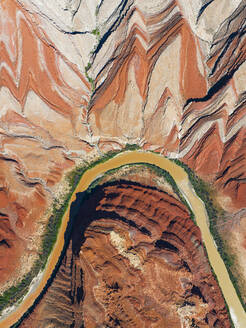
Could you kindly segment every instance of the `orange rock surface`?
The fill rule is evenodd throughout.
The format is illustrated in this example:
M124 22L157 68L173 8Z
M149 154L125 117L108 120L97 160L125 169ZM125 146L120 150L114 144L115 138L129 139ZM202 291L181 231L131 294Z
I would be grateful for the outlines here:
M220 290L211 272L201 240L199 228L195 226L183 204L172 196L153 187L146 187L135 182L122 181L105 184L96 188L83 202L73 223L71 240L58 272L45 295L32 314L22 323L21 327L79 327L83 326L88 327L184 327L184 325L196 325L200 327L231 327Z
M166 156L182 160L199 175L215 187L219 204L232 217L245 208L246 201L245 150L245 87L246 83L245 44L245 1L158 0L154 2L150 0L57 1L3 0L0 4L0 230L0 293L18 281L29 271L39 251L41 236L47 223L51 207L55 199L61 199L65 190L64 179L66 172L111 150L121 149L127 144L136 144L144 150L157 151ZM243 228L240 240L245 237ZM238 252L242 249L238 242Z

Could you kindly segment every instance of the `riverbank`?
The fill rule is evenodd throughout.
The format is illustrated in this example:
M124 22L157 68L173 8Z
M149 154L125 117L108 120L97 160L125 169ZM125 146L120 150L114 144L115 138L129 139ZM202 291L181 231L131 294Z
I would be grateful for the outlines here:
M32 305L43 289L57 264L64 245L64 236L69 218L69 207L76 197L76 193L87 190L90 185L97 177L111 169L127 164L134 163L148 163L159 167L169 172L169 173L175 181L179 189L192 209L195 215L196 221L202 232L203 239L205 244L210 262L217 277L227 303L235 323L235 327L246 328L246 318L244 310L238 298L227 271L225 265L220 256L215 246L206 221L207 217L206 211L203 203L196 195L192 189L188 176L184 169L167 159L157 154L134 151L113 155L111 159L106 159L101 163L96 164L91 168L82 173L82 177L77 187L71 196L64 215L55 245L47 264L42 281L36 290L20 306L10 317L0 322L0 327L6 328L18 320L28 308Z
M66 179L69 187L67 192L63 197L62 201L55 199L52 205L51 214L42 239L42 244L39 253L39 258L35 262L32 268L16 286L11 287L0 296L0 314L3 314L0 318L0 328L3 320L13 313L19 308L22 301L26 299L26 296L30 294L33 284L38 276L43 273L49 257L56 242L59 229L61 225L63 216L71 203L71 198L81 178L85 172L100 164L105 162L117 155L126 151L134 151L140 148L136 145L131 145L127 144L123 149L115 151L111 151L107 153L100 158L83 165L77 167L67 174Z

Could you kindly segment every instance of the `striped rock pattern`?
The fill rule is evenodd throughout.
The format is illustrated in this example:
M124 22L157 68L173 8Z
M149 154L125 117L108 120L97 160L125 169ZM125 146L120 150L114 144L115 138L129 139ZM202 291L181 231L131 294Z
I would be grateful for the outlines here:
M147 187L138 183L121 180L120 182L107 183L97 187L82 204L73 225L71 239L59 270L47 292L30 316L21 323L21 328L104 327L168 327L172 328L193 327L231 327L226 310L223 298L209 266L202 243L199 229L191 220L184 205L177 199L165 192L153 187Z
M139 145L142 149L157 151L169 157L179 158L186 163L199 175L214 185L219 195L218 202L232 216L240 217L240 243L236 245L238 254L245 243L245 216L242 211L246 201L245 153L246 149L245 123L246 103L245 24L246 6L245 1L209 0L145 0L82 0L37 1L31 0L3 0L0 4L0 257L0 277L1 291L5 290L29 270L37 254L41 236L54 198L59 198L64 189L63 176L77 164L99 156L110 150L123 148L127 143Z

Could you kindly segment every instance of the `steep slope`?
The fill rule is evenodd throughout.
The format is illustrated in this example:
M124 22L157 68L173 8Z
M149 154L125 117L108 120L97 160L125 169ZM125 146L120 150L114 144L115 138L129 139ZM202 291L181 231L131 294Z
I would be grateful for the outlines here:
M167 193L152 187L146 187L135 182L115 181L98 187L84 199L73 225L71 239L58 273L42 300L31 315L22 323L21 327L99 327L182 327L189 325L204 327L230 327L230 325L221 293L211 271L202 245L200 232L189 217L187 211L181 202Z
M174 0L141 1L137 0L63 1L5 0L0 3L0 209L1 216L0 237L1 274L0 278L1 292L20 280L30 269L39 251L40 241L49 217L52 204L61 198L66 189L64 174L79 164L100 156L107 151L124 147L127 143L139 145L144 150L158 151L167 156L179 158L186 163L200 176L215 186L216 199L226 212L228 220L225 225L230 232L231 244L234 231L241 241L245 239L245 222L244 209L246 200L245 185L245 67L245 1L205 0L186 1ZM245 249L242 242L234 245L236 254L240 254L240 266L245 268ZM242 225L237 234L229 223L234 217Z

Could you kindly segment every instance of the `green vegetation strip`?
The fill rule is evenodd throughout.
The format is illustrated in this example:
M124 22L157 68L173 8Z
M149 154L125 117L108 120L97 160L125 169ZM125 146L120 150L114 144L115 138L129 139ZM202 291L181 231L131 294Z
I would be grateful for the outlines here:
M242 298L236 277L233 274L232 270L235 265L235 257L231 254L229 254L228 246L227 246L225 241L221 237L218 231L217 227L217 223L219 215L219 211L216 208L211 196L211 188L209 184L205 182L201 179L185 164L175 158L174 162L185 170L189 177L189 179L198 197L203 201L208 215L209 221L209 228L215 242L218 250L225 264L231 280L234 287L242 305L246 312L246 305ZM223 211L221 211L221 215L223 215Z
M165 170L153 164L139 162L139 163L130 164L126 164L108 171L102 176L93 181L87 190L90 194L96 186L103 180L105 176L109 176L116 172L120 169L124 167L128 167L140 165L147 167L154 172L157 176L162 177L167 181L172 188L173 192L177 195L183 204L188 208L192 221L197 225L194 214L188 203L180 191L175 181L171 175ZM185 170L189 177L189 179L197 194L203 201L209 218L209 222L213 221L214 226L216 226L217 212L210 196L210 190L209 185L199 178L195 174L189 167L182 162L178 160L173 160L177 165L181 166ZM225 299L222 292L222 294L230 321L231 328L235 328L230 313L229 308ZM217 277L212 266L210 264L210 268L218 285L219 285ZM209 262L209 258L204 243L202 243L205 254ZM236 289L239 298L242 303L238 289ZM212 234L211 226L211 222L210 225L210 229ZM217 240L214 236L214 240L216 240L217 245ZM228 266L227 262L224 263ZM234 280L231 281L234 282Z
M29 273L25 275L21 282L5 291L3 295L0 298L0 313L6 308L21 301L28 291L29 288L32 281L45 266L55 243L62 219L74 191L85 171L112 158L121 152L139 150L140 146L127 144L124 149L109 152L99 159L87 165L76 168L66 176L69 183L69 191L65 197L62 205L58 206L59 201L55 200L53 205L52 214L46 227L46 230L44 234L41 248L38 259ZM210 190L208 185L198 177L195 174L189 167L182 162L175 159L173 161L184 169L187 173L196 193L204 202L209 219L210 225L210 230L218 247L219 252L227 267L229 274L238 296L245 310L245 304L242 299L236 280L231 271L234 261L233 257L229 255L225 252L225 245L217 230L216 223L218 216L217 212L210 195ZM194 215L189 205L180 192L175 181L168 172L152 164L144 163L136 163L139 165L144 165L152 169L158 176L163 176L172 187L174 191L189 210L191 218L195 222ZM91 192L93 188L97 185L101 178L97 178L89 187L88 192ZM119 168L108 171L106 174L110 174ZM133 166L137 164L129 164Z
M109 152L99 159L93 162L83 166L75 168L74 170L67 175L67 180L69 184L69 191L64 198L64 201L60 207L58 199L54 201L52 209L52 213L49 219L43 238L40 251L38 255L39 257L35 262L32 268L23 278L16 286L12 286L1 295L0 296L0 314L6 308L21 302L23 298L28 292L30 285L32 281L38 274L38 273L44 269L50 254L56 241L58 232L64 215L69 204L69 202L76 187L85 171L95 166L108 160L121 152L126 151L132 150L137 150L140 148L136 145L131 145L127 144L122 150L114 151Z
M107 176L110 176L114 173L125 167L128 167L143 166L148 168L158 176L164 178L167 183L171 186L173 191L179 198L184 205L188 208L192 221L196 224L194 216L194 214L191 209L185 198L184 198L172 176L166 170L162 169L156 165L143 162L137 162L139 163L130 164L126 164L110 170L105 173L102 177L100 177L93 181L87 190L87 192L91 193L96 186Z

